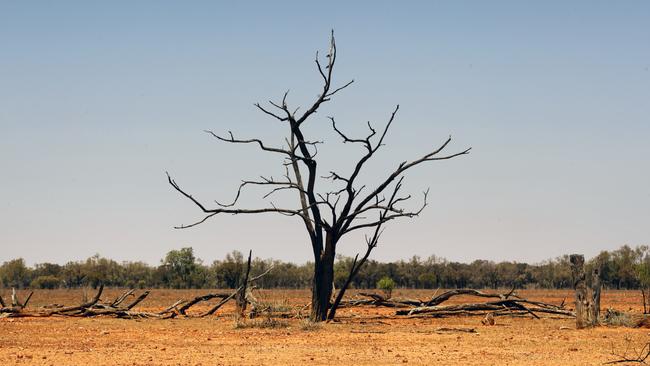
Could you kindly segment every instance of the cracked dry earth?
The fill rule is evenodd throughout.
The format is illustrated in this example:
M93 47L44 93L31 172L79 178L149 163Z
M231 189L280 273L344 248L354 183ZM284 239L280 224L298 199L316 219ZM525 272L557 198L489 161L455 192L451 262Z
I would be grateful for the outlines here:
M402 364L431 365L596 365L618 359L611 352L621 354L628 350L629 357L650 341L650 329L632 329L620 327L601 327L576 331L573 320L545 317L541 319L498 317L494 326L483 326L479 316L437 319L427 318L396 318L392 309L370 307L341 309L340 321L308 328L302 320L289 320L272 328L235 327L231 307L227 307L211 318L183 318L168 320L128 320L108 318L66 318L60 317L0 319L0 365L55 365L275 365L322 364L389 365ZM160 310L180 298L188 298L210 290L154 290L139 308L143 310ZM298 308L309 301L309 292L302 290L271 290L259 292L259 299ZM640 297L636 292L608 291L603 296L603 308L611 307L621 310L639 312ZM81 290L44 290L35 292L32 306L54 303L74 304L80 302ZM570 303L571 291L535 291L519 291L521 297L559 304L565 296ZM425 290L397 291L396 296L427 298L433 293ZM477 333L441 332L441 328L474 328ZM457 297L450 304L477 300L472 298ZM112 289L103 296L108 299L121 291Z

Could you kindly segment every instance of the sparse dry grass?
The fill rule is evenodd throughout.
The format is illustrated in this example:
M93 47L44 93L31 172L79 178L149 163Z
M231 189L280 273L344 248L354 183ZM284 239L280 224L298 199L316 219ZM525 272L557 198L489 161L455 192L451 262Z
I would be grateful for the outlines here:
M289 327L289 322L287 321L269 317L262 317L264 318L250 319L236 319L234 325L234 329L248 329L252 328L265 329L276 329L285 328Z
M322 323L314 322L308 319L304 319L300 321L299 326L300 330L308 332L313 332L318 331L322 329L323 325Z

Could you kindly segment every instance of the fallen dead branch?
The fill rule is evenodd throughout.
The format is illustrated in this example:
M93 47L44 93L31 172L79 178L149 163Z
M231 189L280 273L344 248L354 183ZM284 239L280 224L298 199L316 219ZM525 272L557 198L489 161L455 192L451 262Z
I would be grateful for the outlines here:
M420 300L414 299L387 298L379 294L373 293L360 293L357 295L367 297L370 299L354 299L340 302L338 306L340 308L345 308L357 306L376 306L381 307L402 308L409 307L420 306L424 303Z
M229 295L223 294L208 294L204 295L198 296L191 300L187 302L181 307L178 309L178 313L185 316L186 315L186 311L191 307L199 303L200 302L208 301L215 298L219 298L223 299L229 297Z
M135 289L130 289L119 296L112 302L110 306L115 307L119 306L126 298L130 296L134 293Z
M473 328L456 328L444 327L440 327L435 329L435 332L438 333L461 332L459 333L477 333L477 331Z
M477 290L471 289L457 289L448 291L434 297L422 305L427 306L433 306L438 305L442 303L455 296L463 295L467 295L479 297L492 298L497 298L502 300L506 300L510 297L518 298L516 294L514 294L514 287L510 292L506 294L490 293L485 293Z
M379 334L385 334L386 332L387 331L371 330L358 330L352 329L354 330L350 330L350 333L362 333Z

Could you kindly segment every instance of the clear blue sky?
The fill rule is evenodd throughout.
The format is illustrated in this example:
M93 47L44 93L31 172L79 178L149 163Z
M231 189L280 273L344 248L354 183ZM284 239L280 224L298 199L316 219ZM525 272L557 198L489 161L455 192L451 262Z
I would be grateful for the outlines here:
M174 230L171 226L193 221L200 213L167 185L164 173L168 169L182 186L205 201L231 199L239 179L281 173L280 160L260 155L252 148L217 143L202 132L206 128L281 143L286 128L256 112L252 103L277 98L291 88L290 103L303 106L317 94L321 84L313 63L315 50L326 50L329 30L335 28L339 52L336 80L356 79L356 83L323 109L310 123L309 134L325 140L322 171L348 162L355 150L343 149L324 118L333 114L347 131L362 131L367 119L381 125L397 102L402 106L386 148L364 176L369 183L405 159L419 156L453 134L453 150L473 146L472 155L422 167L407 177L406 185L415 195L430 186L430 207L415 221L392 222L373 258L385 260L434 255L465 261L479 259L537 261L574 251L591 256L601 250L650 242L650 3L646 1L576 1L378 2L318 2L0 1L0 261L23 256L29 263L81 259L96 253L120 260L156 262L170 249L191 245L208 262L235 249L252 249L257 256L302 262L312 255L301 222L281 216L220 217L192 230ZM340 243L339 251L350 256L364 248L360 236ZM261 193L253 191L244 204L261 202Z

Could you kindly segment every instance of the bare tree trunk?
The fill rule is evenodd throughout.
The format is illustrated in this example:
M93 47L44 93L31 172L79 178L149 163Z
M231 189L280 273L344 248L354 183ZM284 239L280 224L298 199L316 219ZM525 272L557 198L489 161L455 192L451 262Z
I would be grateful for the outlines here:
M643 314L647 314L648 313L647 310L646 293L646 289L645 289L642 287L640 291L641 291L643 304Z
M585 278L586 276L584 270L584 255L572 254L570 257L571 269L575 292L575 302L576 324L576 329L581 329L589 326L591 322L589 320L589 302L587 294L587 288Z
M326 250L318 261L315 264L312 291L312 301L311 320L316 322L321 321L325 321L327 318L329 306L332 294L332 285L334 278L334 262L335 256L333 250Z
M239 289L235 297L236 307L236 314L242 318L246 317L245 316L245 312L247 305L246 294L249 276L250 274L252 254L252 250L250 250L249 253L246 270L244 275L241 279Z
M601 287L600 268L596 267L593 271L592 276L592 306L591 311L592 309L591 319L592 325L600 325L599 319L600 305Z

